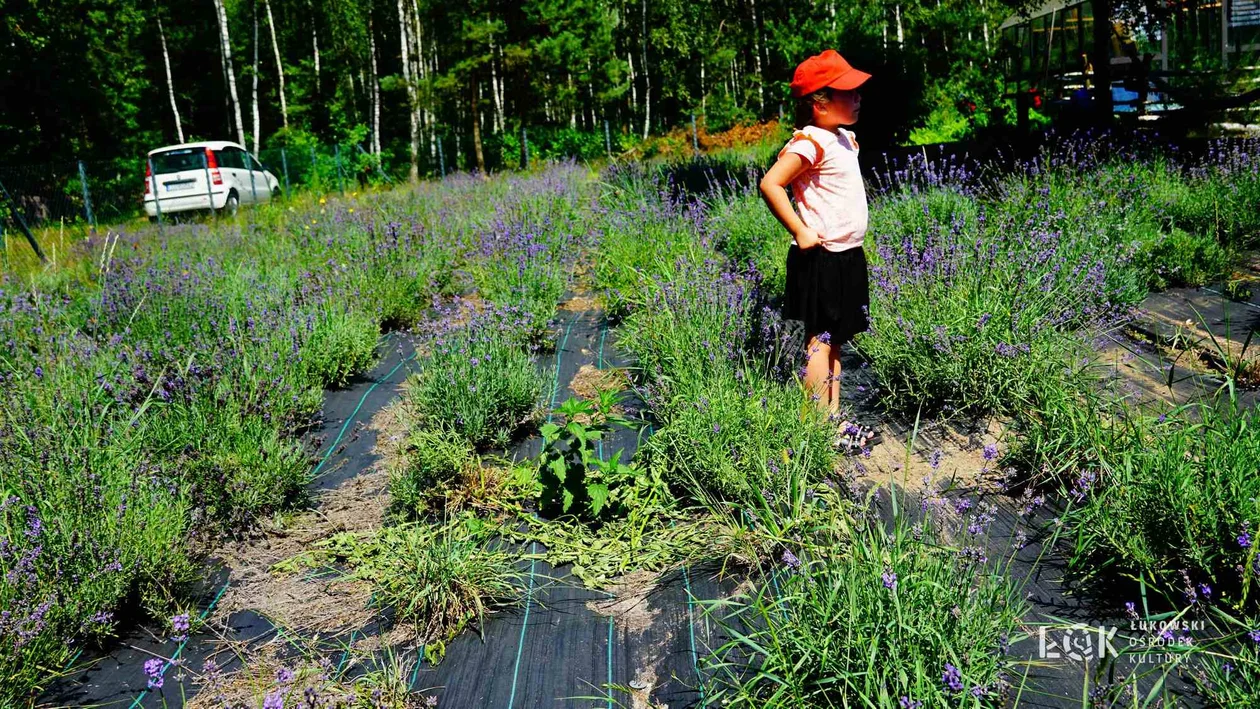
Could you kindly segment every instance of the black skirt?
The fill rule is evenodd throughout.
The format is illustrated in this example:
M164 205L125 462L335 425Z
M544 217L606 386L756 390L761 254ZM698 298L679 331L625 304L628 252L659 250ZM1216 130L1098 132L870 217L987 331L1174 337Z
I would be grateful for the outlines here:
M803 321L807 338L825 332L830 334L832 343L837 345L852 339L854 335L867 329L869 300L867 265L863 247L855 247L839 252L828 251L820 245L803 251L793 243L787 255L784 319Z

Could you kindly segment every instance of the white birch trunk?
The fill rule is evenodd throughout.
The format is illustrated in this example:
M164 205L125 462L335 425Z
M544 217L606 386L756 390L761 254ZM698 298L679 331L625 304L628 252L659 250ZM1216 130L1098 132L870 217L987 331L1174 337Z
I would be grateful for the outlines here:
M228 22L223 0L214 0L219 29L221 54L227 78L229 93L238 141L243 146L245 145L244 128L240 101L238 95L231 55L230 40Z
M750 4L752 12L755 58L754 66L757 74L758 80L757 88L758 94L759 117L764 115L764 79L761 50L761 33L756 4L756 0L750 0Z
M155 15L159 32L160 43L162 52L166 77L168 85L168 92L179 144L184 142L184 136L180 114L178 109L173 85L172 74L167 46L164 35L164 31L159 13L155 7Z
M371 95L372 119L372 137L371 146L373 155L379 156L381 152L380 125L381 100L380 93L380 85L376 55L375 36L373 22L369 16L369 28L370 76L372 86Z
M252 3L253 39L252 90L251 104L252 116L252 152L256 157L259 153L260 141L260 111L258 98L259 88L259 54L257 0Z
M904 45L904 32L900 10L900 3L894 5L895 11L895 18L898 46L900 47Z
M311 33L313 54L315 81L315 93L320 94L321 74L321 64L319 47L318 42L318 35L313 3L308 3L311 11Z
M279 97L282 115L282 123L284 128L288 129L286 92L285 85L285 77L277 37L274 19L270 5L270 0L264 0L264 5L266 12L276 67L279 87Z
M627 57L629 68L629 73L632 107L633 111L637 112L639 109L639 103L637 93L637 78L634 65L632 52L627 51Z
M409 181L413 183L418 182L419 124L417 109L416 87L412 75L409 26L404 0L398 0L397 5L399 19L402 69L408 102L409 140Z
M641 25L642 47L642 69L645 82L643 138L646 140L649 134L651 115L651 83L649 67L647 59L646 0L641 0L642 21Z
M492 127L495 132L502 132L504 123L503 108L503 94L500 86L496 64L496 49L492 33L489 40L491 83L491 90L493 105L493 116Z
M569 125L571 129L576 129L576 96L574 90L571 72L566 72L566 79L569 92Z

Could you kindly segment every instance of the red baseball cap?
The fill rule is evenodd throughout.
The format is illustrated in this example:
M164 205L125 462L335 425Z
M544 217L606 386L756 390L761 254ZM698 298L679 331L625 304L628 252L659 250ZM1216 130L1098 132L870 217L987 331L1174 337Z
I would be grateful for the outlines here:
M870 74L854 68L838 53L831 48L804 61L796 68L791 85L791 92L794 97L800 97L827 87L843 90L855 89L870 78Z

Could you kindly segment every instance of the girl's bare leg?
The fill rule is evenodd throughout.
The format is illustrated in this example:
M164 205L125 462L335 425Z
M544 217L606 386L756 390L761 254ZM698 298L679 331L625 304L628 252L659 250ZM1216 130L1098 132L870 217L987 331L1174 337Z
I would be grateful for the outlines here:
M817 335L811 335L808 340L806 352L807 360L805 378L805 384L820 409L828 411L831 405L830 378L832 349L829 344L824 343L819 340Z
M829 410L831 414L838 414L840 406L841 396L841 373L840 348L838 347L829 347L829 352L830 386Z

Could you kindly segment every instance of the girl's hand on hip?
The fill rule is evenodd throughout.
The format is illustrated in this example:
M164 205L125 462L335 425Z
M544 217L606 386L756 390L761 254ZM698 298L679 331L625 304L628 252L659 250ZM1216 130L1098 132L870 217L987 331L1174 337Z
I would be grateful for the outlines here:
M817 232L813 229L806 227L798 231L794 236L797 246L803 250L807 250L816 246L821 243L821 238Z

